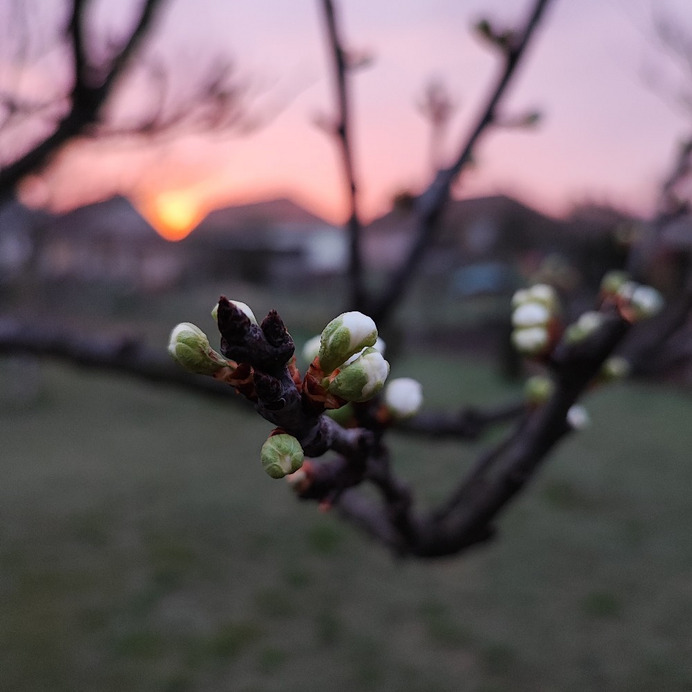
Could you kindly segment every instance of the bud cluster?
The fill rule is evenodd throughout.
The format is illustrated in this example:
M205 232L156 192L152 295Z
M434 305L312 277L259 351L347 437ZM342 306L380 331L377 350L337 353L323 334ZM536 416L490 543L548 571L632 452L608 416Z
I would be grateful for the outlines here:
M512 341L516 349L524 355L531 357L539 357L545 355L551 351L559 335L559 314L560 310L559 299L555 290L547 284L537 284L529 288L517 291L512 298L513 311L512 316Z
M344 409L353 423L354 409L351 405L369 401L382 390L389 373L389 364L382 355L386 344L378 337L376 325L370 317L359 312L345 312L329 322L320 336L307 343L303 353L312 361L302 378L291 356L285 364L289 377L277 375L276 360L266 359L271 366L265 371L261 358L255 358L253 349L257 349L261 356L272 355L273 343L270 316L281 321L273 310L259 326L252 310L245 303L223 299L211 312L222 334L222 349L228 358L212 349L204 332L192 323L180 323L171 332L168 349L173 358L189 371L223 380L256 404L261 413L264 406L269 412L265 417L281 427L275 429L263 445L260 456L263 468L272 478L280 478L294 474L303 466L304 455L300 435L296 438L291 432L301 431L300 411L309 416L319 415L328 410ZM410 378L400 378L392 381L386 391L377 414L382 423L409 417L417 412L422 402L421 384ZM234 307L234 317L218 319L222 307L228 312L227 302ZM227 347L228 340L237 337L232 350ZM281 407L286 407L286 417L280 414ZM234 331L235 321L239 327Z
M389 364L383 357L384 344L378 337L377 328L373 320L362 312L353 311L343 313L328 323L319 337L319 346L316 337L307 343L304 352L308 358L316 352L312 360L313 379L318 371L322 377L319 386L331 395L331 407L348 402L364 402L374 397L382 388L389 373Z
M626 272L609 272L601 282L601 296L605 301L614 303L624 319L633 323L648 319L656 315L663 307L664 301L659 291L652 287L631 280Z

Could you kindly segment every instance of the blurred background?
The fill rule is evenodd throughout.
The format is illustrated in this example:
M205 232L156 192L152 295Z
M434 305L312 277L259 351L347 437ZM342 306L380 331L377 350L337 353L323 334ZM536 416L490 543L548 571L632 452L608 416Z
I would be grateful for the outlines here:
M112 71L145 6L140 2L0 0L0 467L0 689L15 690L472 690L681 690L692 688L692 543L690 537L692 336L688 308L665 344L647 350L652 331L629 344L636 376L586 398L592 425L561 446L532 486L504 515L498 541L458 558L427 562L397 560L328 513L296 501L284 484L267 478L257 457L270 426L239 402L145 382L140 377L65 364L58 347L43 349L57 358L39 358L7 345L26 325L42 343L68 335L73 352L103 344L125 349L141 343L163 359L169 331L182 320L214 333L210 310L221 293L250 304L258 316L278 308L299 347L343 308L348 289L347 193L330 128L336 108L325 32L319 2L162 0L127 62ZM386 334L395 374L420 378L430 409L503 404L521 396L526 369L509 348L509 301L514 290L538 279L557 286L572 317L592 306L602 276L608 269L633 269L677 307L692 293L690 182L692 147L692 9L686 0L552 2L502 105L503 123L486 134L456 186L436 237ZM486 16L502 27L522 26L531 3L494 0L371 3L355 0L338 6L346 44L361 66L351 82L353 137L367 287L376 291L399 264L413 236L412 204L437 169L452 162L498 71L498 59L472 27ZM393 459L425 505L441 499L484 446L391 435ZM82 80L91 99L109 85L96 115L41 158L31 156L68 120Z

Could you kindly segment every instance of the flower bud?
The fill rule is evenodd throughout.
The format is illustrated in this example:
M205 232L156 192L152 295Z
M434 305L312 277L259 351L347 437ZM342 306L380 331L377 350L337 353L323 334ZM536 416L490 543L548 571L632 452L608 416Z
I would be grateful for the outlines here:
M559 298L555 289L551 286L547 284L536 284L527 289L531 301L537 302L542 304L552 313L557 313L559 309Z
M529 328L514 329L511 336L512 342L517 350L522 354L528 356L535 356L544 353L550 344L548 329L544 327L529 327Z
M554 390L554 382L549 378L542 375L538 375L528 378L525 384L525 396L527 403L534 406L538 406L546 402L552 394Z
M519 305L514 311L512 315L512 323L515 328L523 328L539 326L544 326L549 322L551 315L547 307L543 304L538 302L531 301Z
M600 290L601 295L606 296L615 296L623 285L629 281L629 276L625 271L614 270L606 273L601 281Z
M612 356L603 363L600 374L601 380L608 382L623 379L629 375L630 369L630 364L628 360L621 356Z
M377 351L384 355L386 345L382 339L378 337L374 345L366 348L373 348ZM343 363L342 367L349 364L357 359L365 350L366 350L365 348L354 354Z
M579 404L575 404L568 409L566 419L571 428L577 431L582 430L589 426L591 422L591 419L589 414L585 407Z
M516 308L522 304L530 301L531 299L530 294L528 289L518 289L513 295L511 301L512 308Z
M659 292L654 287L643 285L638 285L633 291L630 297L630 306L632 310L635 321L646 319L653 317L663 308L664 302L663 298Z
M403 419L408 418L416 414L422 406L423 399L422 390L422 385L416 379L405 377L392 379L387 385L384 391L384 402L392 416L396 419Z
M245 303L239 301L233 300L228 300L232 305L243 312L250 320L254 324L258 324L254 314L250 307ZM212 317L216 323L218 317L218 302L214 307L211 312Z
M318 356L320 347L321 335L317 335L310 338L304 345L302 350L302 354L304 359L307 363L312 363L313 360Z
M595 311L587 311L580 316L577 321L568 327L565 333L565 341L568 343L576 343L585 339L601 327L604 321L605 317L602 313Z
M331 393L345 400L355 402L363 402L369 400L382 389L389 372L389 365L380 352L371 347L364 350L357 359L341 368L336 375L328 384L328 388Z
M362 313L355 311L343 313L333 320L326 326L321 335L319 353L320 364L323 372L327 373L331 372L352 356L367 347L373 346L377 338L377 329L373 320Z
M168 350L170 354L182 367L191 372L199 374L212 375L230 364L223 356L212 349L206 335L195 325L191 323L180 323L172 331L169 339Z
M284 433L280 433L270 436L264 443L261 450L261 462L264 469L272 478L281 478L296 471L301 468L304 458L303 450L298 440L290 434Z

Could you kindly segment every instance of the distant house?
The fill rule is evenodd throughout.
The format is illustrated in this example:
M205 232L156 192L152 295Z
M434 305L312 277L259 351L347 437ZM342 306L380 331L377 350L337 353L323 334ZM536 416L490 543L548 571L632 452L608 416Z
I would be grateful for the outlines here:
M527 275L536 270L546 258L560 257L564 263L579 266L584 262L593 260L593 248L599 248L597 255L611 242L614 225L609 222L590 222L587 229L580 221L565 221L551 218L506 196L490 196L449 202L441 220L441 226L426 254L422 273L431 276L450 276L452 289L469 296L475 289L479 292L506 292L516 283L518 270ZM396 209L376 220L366 229L363 237L367 260L371 268L377 270L392 270L405 255L416 233L415 219L408 208Z
M46 223L48 215L42 212L30 209L13 200L0 206L0 285L10 283L28 269L34 257L37 235Z
M169 287L181 279L185 272L187 260L180 248L160 237L138 212L129 200L120 195L101 202L88 205L54 217L45 226L40 238L36 268L40 277L49 280L62 280L100 282L124 285L140 290L155 290Z
M211 212L183 243L201 259L205 272L214 275L235 275L247 280L279 282L301 276L325 276L340 272L345 268L347 248L344 232L286 198L223 208Z

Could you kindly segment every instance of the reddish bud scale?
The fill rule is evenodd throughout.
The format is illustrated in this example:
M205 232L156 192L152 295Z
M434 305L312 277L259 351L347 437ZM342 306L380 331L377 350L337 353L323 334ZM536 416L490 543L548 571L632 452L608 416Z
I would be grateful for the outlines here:
M551 353L557 344L558 344L562 337L564 332L564 325L561 319L556 316L552 316L547 325L548 337L548 344L547 353Z
M288 370L292 380L297 387L300 388L302 384L302 379L299 371L296 364L296 358L294 354L287 365Z
M246 363L240 363L232 375L226 381L230 384L235 387L237 393L241 394L251 401L256 401L257 397L254 380L254 375L252 367Z
M336 409L342 407L347 402L331 393L322 384L325 378L324 374L319 364L319 359L316 357L310 365L302 382L302 394L313 406L316 411L323 411L327 409Z

